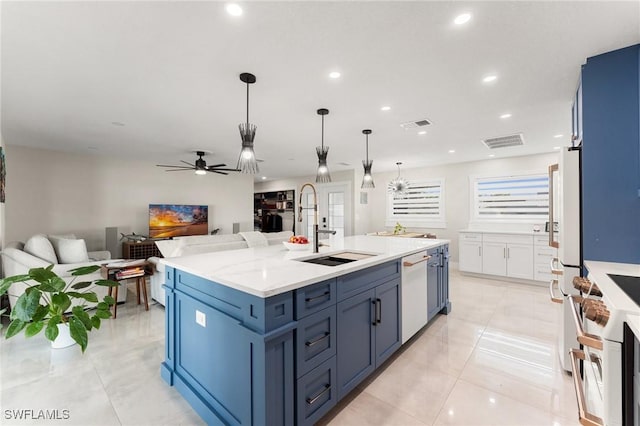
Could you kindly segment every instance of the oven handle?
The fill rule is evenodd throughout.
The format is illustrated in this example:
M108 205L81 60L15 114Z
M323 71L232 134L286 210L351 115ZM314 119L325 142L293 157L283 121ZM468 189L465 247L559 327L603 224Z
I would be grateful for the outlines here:
M550 264L551 273L555 275L563 275L563 270L561 269L556 268L554 264L557 264L558 260L559 259L555 257L551 259Z
M591 348L599 350L603 350L603 343L600 337L591 334L585 333L583 328L578 309L578 304L583 299L579 296L574 295L570 295L569 300L571 304L571 311L573 316L576 329L577 333L577 341L582 344Z
M561 297L555 297L554 290L554 285L557 286L558 284L558 280L556 279L552 279L551 281L550 279L549 290L550 298L553 303L563 304L563 298Z
M415 262L404 261L403 264L404 267L410 267L420 263L428 260L432 258L431 257L430 255L425 255L419 260Z
M585 361L585 356L584 352L576 349L570 349L572 373L576 395L579 413L579 422L585 426L603 426L604 424L602 419L588 412L587 410L583 384L578 367L578 359Z

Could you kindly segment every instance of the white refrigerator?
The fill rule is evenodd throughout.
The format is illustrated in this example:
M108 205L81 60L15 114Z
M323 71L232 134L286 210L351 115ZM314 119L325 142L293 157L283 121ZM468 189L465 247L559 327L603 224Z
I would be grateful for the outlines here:
M552 262L552 271L561 294L562 304L558 342L559 357L562 367L567 371L571 371L571 364L569 352L572 348L579 349L575 326L573 322L572 311L568 296L580 294L572 285L573 276L581 276L583 262L581 248L581 210L580 167L581 147L569 148L565 147L561 151L558 165L549 166L549 195L550 199L549 220L549 234L550 246L558 248L558 258ZM557 232L553 232L553 222L557 222ZM553 280L550 285L556 284Z

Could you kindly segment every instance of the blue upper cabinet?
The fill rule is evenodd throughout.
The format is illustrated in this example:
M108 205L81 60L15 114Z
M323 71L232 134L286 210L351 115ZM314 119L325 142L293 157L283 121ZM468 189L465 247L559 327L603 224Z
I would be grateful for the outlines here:
M582 127L582 210L583 259L628 263L640 263L640 44L589 58L582 69L581 81L582 109L577 115L583 119L577 125Z

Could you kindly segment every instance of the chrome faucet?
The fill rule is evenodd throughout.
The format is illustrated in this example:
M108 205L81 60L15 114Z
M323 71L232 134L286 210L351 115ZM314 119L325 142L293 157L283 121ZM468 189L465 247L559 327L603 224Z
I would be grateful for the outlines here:
M309 209L312 207L303 207L303 194L305 187L310 186L313 192L313 200L314 220L313 226L314 240L314 253L319 253L319 233L325 233L335 235L337 231L333 230L318 230L318 208L317 193L316 189L314 185L310 183L306 183L302 185L300 190L299 205L299 222L303 222L303 210Z

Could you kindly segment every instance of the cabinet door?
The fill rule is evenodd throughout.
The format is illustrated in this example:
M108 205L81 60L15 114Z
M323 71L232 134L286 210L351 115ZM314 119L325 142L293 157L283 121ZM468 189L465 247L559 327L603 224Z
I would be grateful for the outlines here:
M428 316L428 320L430 320L438 313L441 308L439 294L438 272L440 263L438 257L432 257L427 264L427 296Z
M375 344L374 328L373 323L375 319L375 288L346 299L337 304L337 370L338 398L341 399L371 373L375 368L374 348Z
M375 331L375 351L376 367L381 365L384 361L400 347L401 343L400 314L400 294L401 288L399 279L395 279L386 283L376 287L375 292L378 313L377 313L378 319L374 327Z
M526 279L533 279L533 246L528 245L508 244L507 247L507 275L510 277Z
M460 271L482 273L482 243L479 242L461 241L459 247L459 267Z
M501 276L505 276L507 271L506 264L506 243L484 242L482 248L482 269L483 273L488 274Z

